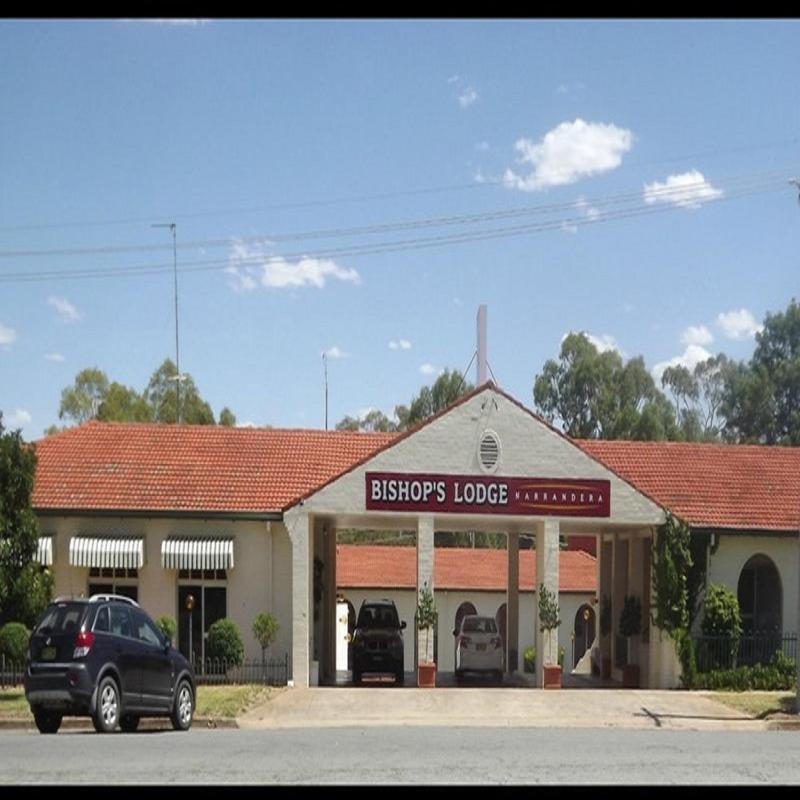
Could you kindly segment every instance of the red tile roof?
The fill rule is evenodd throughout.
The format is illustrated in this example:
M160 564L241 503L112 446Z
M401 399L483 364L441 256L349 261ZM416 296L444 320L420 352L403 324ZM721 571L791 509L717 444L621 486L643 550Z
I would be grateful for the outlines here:
M695 527L738 529L797 531L800 527L800 448L766 446L663 442L576 440L578 446L656 502Z
M196 511L246 513L280 512L295 499L333 477L395 438L392 434L307 430L264 429L90 422L35 442L38 462L33 499L34 509L162 511Z
M406 546L358 545L339 544L337 548L337 586L343 588L416 588L416 548ZM434 587L440 589L463 589L505 592L507 583L507 551L484 548L456 548L436 547L434 559ZM561 551L559 565L560 592L595 592L597 584L596 558L582 551ZM521 590L532 591L536 585L535 550L521 550L519 568Z

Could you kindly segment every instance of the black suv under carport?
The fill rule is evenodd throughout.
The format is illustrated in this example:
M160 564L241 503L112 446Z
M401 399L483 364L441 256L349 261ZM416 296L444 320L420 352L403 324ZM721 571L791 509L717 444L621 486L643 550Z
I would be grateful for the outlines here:
M396 684L401 685L404 680L404 647L402 631L406 626L405 621L400 622L395 604L390 600L364 600L360 608L353 636L353 682L357 684L361 682L362 675L368 673L383 673L390 672L394 674Z
M25 693L39 732L56 733L64 716L91 716L97 732L110 732L119 725L124 732L136 731L141 716L169 716L175 730L188 730L191 725L195 704L195 680L190 664L170 643L148 615L131 599L116 595L95 595L88 599L59 598L49 605L31 636L25 680Z

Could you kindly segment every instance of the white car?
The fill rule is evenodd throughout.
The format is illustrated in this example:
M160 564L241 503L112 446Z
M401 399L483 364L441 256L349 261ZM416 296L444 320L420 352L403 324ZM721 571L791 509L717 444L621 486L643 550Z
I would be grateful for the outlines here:
M489 673L502 680L504 665L504 652L502 639L498 631L495 619L489 616L467 615L462 618L460 628L453 632L456 637L455 666L456 681L461 681L465 672L474 672Z

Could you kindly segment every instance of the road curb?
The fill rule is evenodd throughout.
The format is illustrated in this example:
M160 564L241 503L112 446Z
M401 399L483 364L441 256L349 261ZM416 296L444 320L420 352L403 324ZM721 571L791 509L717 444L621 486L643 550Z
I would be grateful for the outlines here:
M223 728L239 728L236 719L231 718L199 717L195 716L192 727L212 729ZM27 717L19 718L0 718L0 730L36 730L35 724L32 718ZM91 720L87 718L73 718L67 717L62 722L60 730L94 730ZM139 730L172 730L169 720L159 718L144 719L140 723Z

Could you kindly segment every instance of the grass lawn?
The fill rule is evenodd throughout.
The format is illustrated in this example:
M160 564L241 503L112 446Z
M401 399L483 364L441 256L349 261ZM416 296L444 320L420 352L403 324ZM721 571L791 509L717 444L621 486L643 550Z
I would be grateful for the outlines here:
M221 718L234 717L255 704L267 701L280 689L258 685L239 685L235 686L199 686L197 690L196 716ZM32 718L23 688L0 689L0 717L13 717Z
M715 691L709 694L713 699L756 718L764 718L769 714L778 712L789 713L794 713L794 707L796 695L794 691L782 691L770 692L766 691L732 692Z

